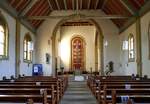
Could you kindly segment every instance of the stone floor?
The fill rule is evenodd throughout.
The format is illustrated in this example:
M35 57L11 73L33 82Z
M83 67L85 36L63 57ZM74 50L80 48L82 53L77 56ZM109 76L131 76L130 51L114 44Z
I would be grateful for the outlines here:
M74 77L73 76L69 78L69 84L67 90L64 95L60 103L61 104L97 104L95 97L94 97L89 89L86 84L86 80L84 81L74 81Z

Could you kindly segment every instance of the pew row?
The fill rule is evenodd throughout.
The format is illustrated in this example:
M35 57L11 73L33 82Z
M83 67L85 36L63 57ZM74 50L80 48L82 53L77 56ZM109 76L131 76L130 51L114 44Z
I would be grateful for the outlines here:
M143 101L142 103L147 103L147 102L150 103L150 100L148 100L150 95L150 92L146 92L145 88L146 89L148 90L150 87L150 81L149 79L133 78L130 76L112 76L107 78L106 76L104 77L90 76L87 81L87 84L91 90L94 95L97 99L100 104L108 104L108 103L112 104L116 104L120 102L121 101L120 99L124 96L130 96L127 98L131 99L129 100L129 104L130 104L130 100L132 99L136 102L137 102L141 103L137 100L140 99ZM123 92L125 93L120 93ZM137 92L139 93L136 93ZM146 94L148 95L145 95Z
M29 104L32 104L34 102L42 102L44 104L58 104L60 100L63 95L65 90L66 90L67 86L68 83L67 78L60 78L44 77L40 77L40 79L37 77L30 77L30 81L26 80L26 78L16 79L12 81L0 81L0 102L27 102L27 100ZM44 94L46 93L46 96L45 96L41 94L41 90L46 91ZM28 77L27 79L29 79Z

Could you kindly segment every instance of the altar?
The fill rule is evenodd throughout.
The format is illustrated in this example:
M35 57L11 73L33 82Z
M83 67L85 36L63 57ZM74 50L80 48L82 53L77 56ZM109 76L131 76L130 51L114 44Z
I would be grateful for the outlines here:
M74 77L74 80L77 81L84 81L84 76L80 75L78 75Z
M77 81L84 81L85 80L83 75L82 75L80 70L76 70L75 73L74 80Z

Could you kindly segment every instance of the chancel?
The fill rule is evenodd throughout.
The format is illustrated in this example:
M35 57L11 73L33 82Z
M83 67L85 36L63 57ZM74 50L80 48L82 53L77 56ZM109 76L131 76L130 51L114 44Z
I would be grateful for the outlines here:
M0 0L0 104L36 104L34 103L43 104L116 104L120 103L131 104L150 104L150 69L149 71L150 63L150 0Z

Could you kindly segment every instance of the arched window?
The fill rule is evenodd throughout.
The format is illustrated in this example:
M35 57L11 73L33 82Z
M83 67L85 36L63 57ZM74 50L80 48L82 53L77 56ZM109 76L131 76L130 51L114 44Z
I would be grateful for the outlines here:
M84 70L85 68L85 42L84 38L77 35L77 36L72 38L71 43L71 64L72 62L71 66L72 70L76 70L76 69L80 70Z
M33 48L32 50L33 45L32 40L29 34L26 34L24 38L24 61L26 62L30 62L28 63L32 62L32 56L33 50L32 52Z
M148 45L149 51L148 49L149 58L150 60L150 23L149 21L148 32Z
M135 60L135 53L134 50L135 52L134 42L134 38L133 34L130 34L128 38L128 58L130 62Z
M3 59L7 59L8 57L8 31L7 24L3 16L0 14L0 59L2 60Z

